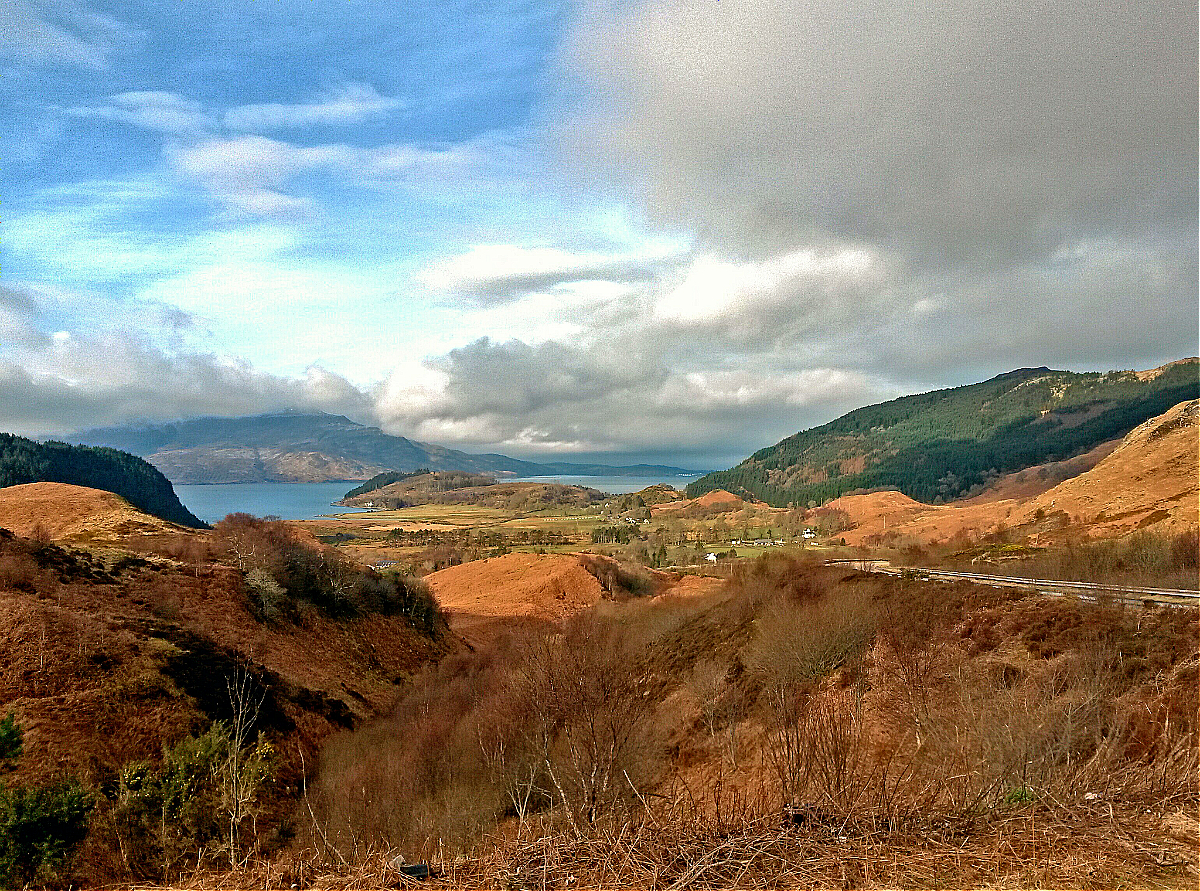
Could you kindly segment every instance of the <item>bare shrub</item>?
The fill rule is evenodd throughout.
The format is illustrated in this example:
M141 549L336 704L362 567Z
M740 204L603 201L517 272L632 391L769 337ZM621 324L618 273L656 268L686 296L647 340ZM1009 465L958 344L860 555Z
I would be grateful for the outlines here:
M490 879L522 886L586 875L603 884L709 881L739 885L760 846L822 844L823 857L857 836L876 858L927 833L961 825L953 846L1024 814L1073 815L1095 807L1096 794L1118 806L1137 801L1161 808L1195 803L1197 768L1197 655L1194 611L1127 609L955 584L869 579L773 557L739 570L724 591L698 597L601 603L560 631L546 629L481 652L451 657L419 680L389 722L348 736L323 761L318 819L350 863L391 843L410 856L443 856L449 882L481 874L455 870L475 856L494 864ZM654 838L696 845L698 863L683 864ZM806 819L803 833L779 827L781 802ZM613 848L646 861L601 868ZM953 870L925 877L925 884L950 884ZM968 876L975 885L994 880L990 873ZM547 871L531 874L531 851ZM1012 832L998 833L995 854Z
M561 635L547 635L540 640L522 670L522 682L537 714L544 741L545 767L560 801L577 820L593 823L601 812L637 794L638 782L650 779L653 769L647 762L648 720L654 708L646 678L636 672L636 660L628 649L617 624L584 615Z
M33 591L41 575L37 561L27 553L16 548L6 548L0 555L0 587L22 590L29 592Z
M1081 543L1074 542L1049 548L1007 565L1013 573L1034 577L1066 579L1099 583L1157 586L1196 590L1197 584L1197 567L1200 562L1200 535L1194 529L1172 536L1144 529L1121 538Z
M875 618L871 598L859 589L821 595L809 587L802 598L777 595L755 622L755 635L745 649L744 658L749 671L758 679L772 719L764 753L776 776L785 805L798 805L806 795L817 795L826 804L846 810L861 791L851 787L865 753L863 739L861 670L858 664L873 635ZM849 688L818 691L825 678L841 669Z
M323 751L311 802L320 846L326 842L349 857L351 852L381 845L404 851L408 856L427 856L441 844L457 851L492 826L508 811L518 815L545 806L549 781L544 779L543 752L537 745L539 718L518 680L530 643L526 635L513 634L478 652L453 655L422 672L388 718L362 730L337 736Z
M854 659L864 651L875 633L875 608L871 595L857 589L812 595L798 601L787 598L776 599L764 608L754 623L754 636L745 649L744 658L748 668L762 679L764 687L783 685L799 690L813 684Z

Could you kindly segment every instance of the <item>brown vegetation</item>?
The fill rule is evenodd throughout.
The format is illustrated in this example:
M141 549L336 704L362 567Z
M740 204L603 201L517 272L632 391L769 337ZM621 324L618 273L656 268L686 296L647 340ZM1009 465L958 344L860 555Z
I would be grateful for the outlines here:
M1007 573L1123 582L1197 577L1196 513L1174 535L1177 502L1195 501L1195 404L1141 427L1101 463L1034 501L926 507L891 491L842 498L820 509L771 510L719 493L634 509L681 508L642 529L615 556L510 554L453 566L474 548L505 549L507 538L396 535L442 569L419 580L373 573L293 524L232 515L210 533L181 534L165 524L126 527L126 509L103 493L53 491L40 513L13 513L26 537L0 536L0 718L10 708L25 731L23 759L2 769L17 783L51 783L63 770L77 774L99 803L74 876L92 883L138 879L204 885L405 885L404 861L430 862L435 883L456 886L1096 885L1195 886L1200 771L1200 656L1195 608L1136 607L975 585L878 576L775 555L713 567L725 580L655 571L637 561L704 560L703 520L716 512L717 539L792 536L811 524L822 534L907 548L915 563L946 556L1004 560ZM1117 512L1079 519L1043 502L1126 485ZM562 493L521 489L521 510ZM70 551L50 542L81 534L93 549ZM1128 533L1114 541L1086 541L1086 528ZM200 777L183 811L166 802ZM1035 551L1015 543L1034 534L1055 547ZM431 595L446 609L447 634Z
M135 536L183 531L179 527L136 509L121 497L103 490L51 482L39 482L0 488L0 527L24 536L76 542L119 541Z
M482 644L515 622L558 623L603 598L603 589L598 579L586 570L577 557L515 553L443 569L424 578L440 605L445 611L452 630L473 645Z
M234 848L262 849L283 842L301 773L300 755L313 762L319 743L334 730L349 728L387 709L410 674L446 651L446 642L415 629L408 615L388 608L337 615L301 599L288 621L267 619L255 599L253 572L222 561L221 550L190 536L138 539L144 545L172 543L188 554L185 562L160 552L138 555L119 550L73 550L0 532L0 717L12 711L24 734L23 754L6 781L35 785L53 783L65 771L99 794L91 829L75 867L88 884L127 880L130 875L172 879L215 853L194 847L176 857L156 842L136 856L120 817L130 794L128 765L148 764L139 776L151 776L172 748L203 736L216 721L232 733L233 744L223 743L235 767L227 788L236 837L226 845L225 867ZM254 738L272 744L271 782L252 803L245 795L246 764L253 762ZM252 720L238 722L238 699L227 686L237 680L257 704ZM301 539L292 548L311 554L308 566L315 572L338 570ZM250 817L258 821L258 832L245 835Z
M874 577L773 558L745 567L718 594L601 603L569 620L563 630L529 628L429 670L388 720L340 739L326 751L314 804L314 835L328 862L354 864L376 880L390 873L376 853L432 859L450 884L544 887L553 884L748 886L824 881L839 885L1195 884L1196 872L1197 741L1197 631L1195 610L1136 610L975 586Z

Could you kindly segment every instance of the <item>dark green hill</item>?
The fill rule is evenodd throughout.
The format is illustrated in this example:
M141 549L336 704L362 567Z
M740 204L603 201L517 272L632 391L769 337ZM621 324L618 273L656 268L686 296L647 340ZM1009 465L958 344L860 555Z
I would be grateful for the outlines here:
M1075 455L1125 434L1139 424L1178 403L1200 396L1197 359L1175 362L1156 373L1117 372L1077 373L1039 368L1015 370L981 383L905 397L851 412L827 424L801 432L757 452L733 469L711 473L686 487L690 498L718 488L749 494L776 506L824 501L855 490L894 488L920 501L932 502L960 497L998 475Z
M113 492L144 512L181 525L198 528L207 526L182 505L168 480L154 467L139 457L110 448L75 446L53 441L40 443L10 434L0 434L0 487L37 482L55 482L89 487Z

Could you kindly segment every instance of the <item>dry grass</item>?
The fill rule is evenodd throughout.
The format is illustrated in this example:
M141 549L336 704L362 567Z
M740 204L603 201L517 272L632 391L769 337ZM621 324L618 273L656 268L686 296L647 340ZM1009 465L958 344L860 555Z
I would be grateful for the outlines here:
M100 541L119 541L182 530L173 524L140 511L119 496L107 491L59 483L40 482L0 488L0 526L21 535L39 540Z
M441 666L390 722L346 738L325 764L313 815L332 844L296 872L304 884L355 887L404 882L389 863L397 857L433 862L441 885L470 887L1099 886L1177 887L1195 885L1198 760L1195 614L1190 611L1136 611L1038 598L1026 600L1013 591L864 577L771 558L742 573L723 591L695 597L600 603L564 630ZM376 789L354 817L343 789Z
M548 822L519 833L490 834L469 854L432 860L433 877L417 883L399 873L396 851L379 848L352 851L354 866L310 856L259 863L254 868L222 876L198 875L187 886L203 888L269 887L342 888L412 887L553 888L769 888L1112 887L1195 888L1197 876L1195 812L1172 810L1147 814L1144 808L1114 807L1100 801L1067 813L1039 805L987 819L911 820L886 830L856 823L799 827L783 826L777 817L722 822L699 820L666 809L587 828Z

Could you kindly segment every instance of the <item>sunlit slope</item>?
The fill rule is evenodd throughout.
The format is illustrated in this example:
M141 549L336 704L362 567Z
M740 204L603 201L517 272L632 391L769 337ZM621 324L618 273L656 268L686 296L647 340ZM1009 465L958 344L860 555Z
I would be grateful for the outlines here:
M910 396L859 409L822 426L803 431L758 452L734 468L707 475L687 487L690 498L717 488L751 495L777 506L823 502L851 491L891 487L923 502L945 501L976 493L999 475L1046 462L1065 459L1122 436L1140 424L1200 394L1197 361L1194 357L1148 372L1075 373L1041 368L1016 370L978 384Z
M55 540L84 541L117 539L129 535L170 532L179 528L132 506L124 499L110 492L92 488L49 482L39 482L0 488L0 527L23 536L43 536Z
M1198 528L1198 480L1200 476L1199 401L1190 399L1133 429L1108 456L1094 467L1034 497L962 502L945 505L925 505L895 491L842 496L828 506L845 512L852 526L843 536L850 545L880 543L889 538L924 543L946 542L961 534L976 539L1004 527L1035 532L1044 538L1050 528L1058 535L1115 538L1140 529L1171 536Z
M92 447L52 441L42 442L0 432L0 488L42 482L59 483L104 490L118 495L140 510L170 522L196 528L206 526L181 504L169 480L156 468L140 457L109 447Z

